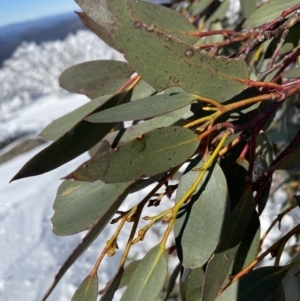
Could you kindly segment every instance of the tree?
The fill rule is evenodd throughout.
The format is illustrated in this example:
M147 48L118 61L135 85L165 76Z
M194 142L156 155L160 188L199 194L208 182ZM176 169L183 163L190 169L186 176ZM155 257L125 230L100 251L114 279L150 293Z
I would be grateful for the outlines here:
M299 1L272 0L256 9L254 1L241 1L241 10L236 18L225 17L230 1L192 1L184 4L177 3L176 10L137 0L76 0L84 12L78 14L84 24L108 44L122 53L128 62L92 61L74 66L63 72L59 79L60 85L68 91L87 95L93 101L55 121L43 131L42 137L55 141L26 163L12 180L42 174L60 166L89 149L93 157L67 176L60 187L54 205L55 213L52 219L56 235L70 235L88 229L87 235L62 267L44 299L49 295L64 273L109 223L119 223L116 232L108 241L93 269L79 287L72 300L96 300L98 293L98 269L104 256L113 256L118 245L117 239L126 223L131 223L132 229L116 275L101 292L101 300L111 300L118 287L127 286L121 300L156 300L160 295L167 277L168 253L176 252L179 262L170 277L164 300L168 300L179 275L180 300L224 301L229 300L285 300L285 293L292 300L299 298L299 255L287 265L281 266L280 260L288 239L299 235L300 225L295 226L270 247L264 248L265 237L281 218L299 205L299 197L290 198L290 202L261 238L259 217L268 202L273 173L279 170L286 170L286 180L296 194L299 184L297 174L299 162L300 134L296 116L300 85L298 63L299 49ZM141 261L133 261L124 269L130 248L147 237L147 231L158 221L166 225L160 243L152 248ZM124 212L117 210L130 193L142 189L154 183L154 189L136 205ZM175 201L171 207L153 216L144 215L146 205L156 206L173 196ZM259 263L270 254L275 258L274 266L258 267ZM175 244L167 248L166 244L171 231L175 231ZM181 169L185 171L178 182L172 181ZM131 127L123 128L123 121L134 121ZM289 128L286 135L279 135L285 125ZM289 251L292 258L297 252L296 246ZM146 226L140 227L141 218L147 221Z

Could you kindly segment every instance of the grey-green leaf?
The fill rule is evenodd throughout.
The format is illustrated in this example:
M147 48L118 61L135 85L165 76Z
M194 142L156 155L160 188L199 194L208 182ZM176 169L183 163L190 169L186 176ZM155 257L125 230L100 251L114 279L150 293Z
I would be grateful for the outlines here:
M158 91L177 86L182 88L186 91L222 102L243 91L247 86L246 82L249 77L247 65L243 60L234 60L215 57L205 52L199 51L191 45L196 43L198 38L193 35L196 31L192 24L177 11L142 1L126 0L77 0L85 12L96 22L107 30L118 46L119 51L123 53L126 59L143 79Z
M244 24L243 27L247 29L251 29L251 28L260 26L273 20L280 16L283 11L295 5L299 4L299 0L288 0L290 1L282 0L270 0L269 2L265 3L262 5L256 10L254 12L247 20ZM249 1L250 2L254 0Z
M97 153L98 154L106 151L110 149L110 147L114 148L124 144L135 138L140 136L147 132L157 128L170 126L171 125L180 125L184 123L184 120L180 121L174 116L165 116L163 117L159 117L151 119L141 123L136 124L124 129L107 134L100 143L98 143L92 151L90 151L91 156L93 156Z
M189 12L191 13L191 16L193 16L197 15L203 11L210 5L211 5L214 0L197 0L193 2L189 8Z
M152 94L156 92L156 90L151 86L143 80L141 79L134 88L133 91L132 95L131 100L132 101L148 97L152 95Z
M166 279L167 273L167 256L164 249L158 245L149 251L139 264L128 285L120 301L142 301L154 301L157 299Z
M219 20L220 21L222 21L225 17L230 5L230 1L228 0L223 0L219 5L209 18L206 20L206 24L210 24Z
M40 136L48 140L55 140L57 139L70 130L80 121L90 114L95 110L103 105L106 101L112 97L111 95L104 95L106 96L99 97L89 102L69 113L55 120L46 127L42 132Z
M115 276L109 281L104 289L99 292L99 294L103 294L103 295L100 300L103 301L109 301L113 298L115 291L128 285L136 269L141 261L142 260L136 260L138 261L133 261L128 265L124 268L120 267Z
M185 128L171 126L153 130L119 147L114 150L96 155L91 159L82 165L72 173L65 178L70 179L74 179L82 181L94 181L100 179L105 182L112 183L126 182L139 179L143 177L149 177L167 171L171 168L181 164L186 160L192 156L198 147L199 143L197 136L192 131Z
M300 67L296 68L290 69L282 73L281 76L286 78L288 79L300 77Z
M254 209L253 202L253 198L251 189L247 189L239 202L235 207L229 217L229 220L222 236L221 241L209 262L207 266L205 276L202 295L202 301L208 301L215 300L221 288L226 280L229 271L231 267L240 244L244 236Z
M247 86L245 82L249 77L247 65L244 60L234 60L215 57L206 52L200 51L192 46L197 40L184 32L195 32L187 20L183 20L180 13L168 9L164 7L160 7L155 4L132 0L128 1L110 0L107 7L119 18L119 26L114 29L113 35L117 45L125 53L125 57L142 78L158 91L161 91L169 87L178 86L184 89L185 91L222 102L243 91ZM175 23L172 21L176 19Z
M204 276L204 272L202 267L190 270L190 272L188 276L184 281L181 279L179 284L180 288L180 294L182 301L189 301L190 299L194 300L194 296L196 295L200 298L197 299L200 300L201 296L202 287Z
M282 282L276 289L273 295L274 296L272 296L265 301L286 301L290 299L286 299L285 294L284 288Z
M107 3L105 0L75 0L75 1L91 19L97 23L102 29L106 31L110 38L111 36L112 38L111 32L118 23L118 18L112 13L108 10Z
M161 95L157 95L150 97L123 104L116 107L93 114L87 117L85 120L90 122L97 123L105 123L126 121L135 120L140 120L149 118L167 113L175 110L185 106L191 103L196 97L193 95L185 93L177 93L179 94L167 95L165 94Z
M262 300L266 300L273 295L274 291L280 286L282 280L290 268L287 266L283 267L273 266L268 266L270 267L265 267L254 270L245 275L237 281L232 284L215 300L218 301L235 301Z
M76 14L77 14L84 25L93 32L101 39L112 48L116 49L117 47L114 41L110 35L105 29L100 26L91 18L85 13L83 12L76 12Z
M194 268L201 267L206 263L218 245L224 225L227 220L227 216L230 202L227 187L226 179L221 169L218 164L214 164L206 173L206 174L189 203L181 208L177 216L174 227L174 231L178 255L184 267ZM194 171L193 168L201 168L204 162L202 161L200 155L189 164L179 184L176 196L176 203L180 200L187 190L192 186L199 174L199 171Z
M287 169L291 168L300 164L300 154L299 156L300 150L300 131L299 131L288 146L281 152L268 169L268 170L273 172L273 171L281 169Z
M122 267L120 267L114 277L108 284L102 293L103 293L102 297L101 297L100 301L112 301L115 293L119 287L120 283L121 280L124 272L124 268Z
M76 124L73 128L40 152L27 162L13 178L11 181L22 178L32 176L39 175L54 169L70 161L91 148L103 138L115 125L115 123L107 124L94 124L82 120ZM109 108L130 100L132 90L117 94L110 98L102 105L95 110L95 111Z
M136 270L139 265L141 261L142 260L136 260L131 262L125 267L124 272L123 274L119 285L118 288L122 288L126 286L127 286Z
M289 29L289 31L288 35L284 41L283 45L280 49L278 56L284 55L292 51L293 49L299 45L300 41L299 31L300 29L300 25L299 23ZM277 46L280 41L281 37L281 35L276 36L278 37L273 38L266 49L265 58L270 58L273 54L275 51ZM281 75L287 78L288 78L290 70L294 70L295 69L291 69L281 73ZM292 72L290 76L293 76L293 72ZM287 71L287 75L285 76L285 75ZM295 70L297 69L296 67Z
M123 84L127 82L129 78L134 72L133 68L128 63L110 60L99 60L95 61L86 62L70 67L61 74L59 78L59 82L61 87L70 92L84 94L90 98L93 99L100 96L116 93Z
M56 235L70 235L88 229L98 221L102 221L104 228L127 195L131 186L131 183L106 184L100 181L97 181L92 183L76 181L65 181L59 186L53 208L55 212L52 218L53 230Z
M253 261L257 256L259 251L260 237L260 222L259 218L258 213L254 210L250 221L248 227L242 240L234 260L233 268L231 274L234 275L241 271L245 267Z
M179 262L172 272L169 279L168 284L165 295L164 300L165 301L169 300L169 298L176 284L176 280L178 277L182 268L181 262L180 264Z
M240 0L241 9L245 18L249 18L250 16L254 11L256 7L256 0Z
M90 275L84 279L84 280L80 285L76 291L73 297L72 296L72 301L95 301L97 300L98 290L98 283L97 274L96 274L92 276Z

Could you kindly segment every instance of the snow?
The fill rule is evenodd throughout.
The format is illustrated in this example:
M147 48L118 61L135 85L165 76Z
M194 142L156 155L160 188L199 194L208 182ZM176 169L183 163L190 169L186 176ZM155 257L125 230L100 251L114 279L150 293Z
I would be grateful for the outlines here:
M64 115L89 101L87 97L83 95L69 95L62 97L50 95L42 97L36 102L31 102L21 110L16 111L5 114L5 116L0 123L0 142L4 141L10 137L19 136L29 133L38 134L43 128L54 120Z
M86 30L81 30L74 34L70 34L64 41L55 41L45 42L40 45L30 42L23 43L16 49L11 58L5 61L0 71L0 120L8 113L25 105L44 95L54 93L58 95L67 93L59 87L58 79L60 74L69 67L86 61L90 61L98 59L104 59L125 60L122 55L109 47L94 34Z

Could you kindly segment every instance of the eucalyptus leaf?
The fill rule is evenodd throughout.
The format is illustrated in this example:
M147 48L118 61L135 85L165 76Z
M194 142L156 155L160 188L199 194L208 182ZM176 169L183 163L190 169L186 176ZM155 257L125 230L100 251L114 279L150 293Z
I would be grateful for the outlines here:
M175 116L174 118L167 116L162 117L158 117L129 127L121 130L112 132L107 134L100 143L98 143L96 147L97 149L91 155L99 154L108 150L111 148L115 148L127 143L135 138L139 137L145 133L160 127L165 127L176 124L178 120ZM107 149L105 145L109 146Z
M236 179L245 179L247 175L248 167L249 163L245 160L237 160L239 161L232 163L234 164L227 166L225 169L223 166L224 173L226 177L228 190L229 192L231 203L230 201L231 207L231 211L237 205L244 193L246 184L245 182L241 182L238 186L237 183ZM232 162L231 159L230 162Z
M178 213L174 226L174 231L178 255L184 267L195 268L203 266L209 259L219 243L224 224L226 224L229 207L229 198L225 176L217 163L210 167L201 183L187 205L183 206ZM188 166L179 184L176 196L176 203L180 200L186 192L194 183L199 174L199 171L194 171L194 168L201 168L204 163L199 155Z
M181 33L184 29L182 25L178 35L176 26L180 26L181 15L175 12L151 3L147 3L142 1L123 1L113 0L109 2L109 7L120 19L120 26L116 28L113 34L116 42L119 47L125 54L126 59L140 75L146 81L157 90L160 91L173 86L179 86L188 92L192 93L221 102L226 100L244 90L248 86L241 81L248 79L248 72L245 62L241 60L233 60L215 57L210 55L205 52L199 51L192 46L196 41L189 42ZM132 26L136 29L134 34L128 39L128 32L132 30ZM170 22L176 18L176 23ZM187 31L192 31L187 26ZM156 62L156 64L152 64L148 62ZM170 29L170 24L174 25ZM158 64L159 68L154 67ZM151 20L148 18L151 14ZM150 53L147 49L151 49ZM143 26L136 26L139 24Z
M256 160L263 159L267 165L268 166L272 163L273 159L273 153L272 146L266 133L261 131L257 136L256 142L255 157Z
M215 301L237 301L260 300L267 300L267 298L271 297L277 288L280 286L281 282L290 268L289 266L282 267L274 266L259 268L253 271L251 271L229 286Z
M107 6L107 1L105 0L75 0L75 1L89 17L99 25L103 30L107 32L108 36L112 39L113 39L111 32L118 23L118 18L111 12L109 10Z
M132 183L106 184L100 181L97 181L92 183L76 181L65 181L59 186L53 208L55 212L52 218L53 230L56 235L70 235L80 232L89 228L97 222L102 222L104 228L111 219L129 192Z
M263 174L270 164L272 163L273 159L273 154L272 147L268 139L268 138L264 132L261 132L257 137L256 141L255 158L253 169L252 178L254 182L258 180Z
M202 12L210 5L215 1L213 0L195 0L191 5L189 9L189 11L193 17L194 16L197 15Z
M284 41L282 46L279 51L279 55L284 55L288 53L298 46L300 42L299 32L300 28L300 24L296 24L296 25L289 29L288 35L287 36ZM270 58L273 54L274 53L281 38L281 35L278 36L272 39L269 45L266 50L265 57L266 58ZM287 78L289 78L288 75L290 70L294 70L292 69L289 70L281 73L281 75ZM294 76L292 72L290 76ZM287 71L287 75L285 76L285 75Z
M26 177L38 175L45 173L58 167L70 161L88 150L101 140L115 125L115 123L107 124L94 124L81 120L73 128L40 152L27 162L13 178L11 181ZM102 110L130 100L132 89L115 95L110 98L102 105L93 111Z
M128 285L120 301L128 301L126 300L135 301L153 301L157 300L159 294L163 286L166 279L167 273L167 257L163 247L158 245L149 251L139 264Z
M176 280L178 277L182 268L182 267L181 263L178 263L178 264L174 269L171 274L166 291L165 298L164 296L164 301L167 301L174 288L176 284Z
M155 93L156 91L154 88L144 81L145 80L140 79L140 80L134 88L133 91L131 99L131 101L133 101L144 98L148 97Z
M69 113L55 120L46 127L42 132L40 136L48 140L56 140L64 134L72 129L75 125L104 104L113 96L111 95L104 95L106 96L99 97L90 102L89 102Z
M223 284L234 261L238 249L246 231L254 209L252 191L248 188L244 193L240 201L229 216L229 220L223 234L219 245L207 265L203 287L202 296L202 301L208 301L215 300Z
M107 31L90 18L86 13L82 12L76 12L76 13L84 25L94 33L107 44L111 47L115 49L117 48L117 47L114 41Z
M59 80L60 86L70 92L84 94L90 98L93 99L97 97L109 94L113 94L117 92L121 86L127 82L129 78L134 72L133 68L128 63L110 60L99 60L95 61L85 62L71 67L66 70L60 75Z
M228 0L223 0L212 14L206 21L207 24L210 24L217 21L222 21L225 17L230 5L230 1Z
M253 181L257 181L263 174L268 167L269 167L273 160L273 149L268 137L264 132L260 132L256 139L256 143L255 158L253 171L252 178L253 176ZM261 214L264 209L269 197L269 194L272 182L272 178L269 178L266 184L260 194L260 196L257 200L258 204L258 212Z
M124 272L122 276L121 280L119 284L118 289L122 288L126 286L127 286L136 270L139 265L141 261L142 260L136 260L131 262L125 267Z
M273 122L273 124L267 132L267 134L269 138L272 143L280 143L284 142L286 146L286 144L291 142L293 138L297 133L300 129L300 124L297 123L297 124L289 122L283 122L285 123L274 124Z
M268 169L268 171L273 171L281 169L287 169L291 168L300 164L300 131L299 131L288 146L280 153Z
M185 93L177 93L179 94L167 95L165 94L161 95L157 95L120 105L114 108L108 109L91 115L84 119L87 121L95 123L106 123L146 119L173 111L182 107L186 106L192 102L196 97L193 95Z
M136 124L124 129L119 130L109 133L97 144L89 151L91 158L96 154L100 154L101 153L122 145L127 142L144 134L145 133L157 128L173 125L179 126L184 124L187 118L193 116L190 105L166 114L163 116L159 116L155 118Z
M190 297L196 295L199 297L198 300L201 298L202 284L204 277L204 272L202 268L203 267L200 268L192 269L189 274L186 280L184 281L180 280L179 286L180 288L180 294L182 301L188 301L194 298Z
M150 177L168 170L179 165L194 154L199 144L198 138L191 130L179 127L172 126L153 130L119 147L114 150L96 155L91 159L83 164L76 170L65 178L68 179L75 179L81 181L95 181L99 179L105 182L112 183L124 182L139 179L145 177Z
M75 293L73 297L72 296L72 301L95 301L97 300L98 290L98 283L97 274L96 274L92 276L90 275L84 279L84 280L78 288Z
M187 297L187 301L197 301L201 300L202 287L201 289L201 287L197 287L197 288L190 292Z
M246 21L243 25L244 28L249 29L260 26L273 20L279 17L283 11L300 3L299 2L298 0L288 0L290 1L282 0L271 0L257 8L254 12Z
M224 41L224 36L222 35L212 35L204 38L200 38L199 41L193 46L197 46L202 44L211 43L218 43ZM217 21L215 22L210 24L209 28L211 29L209 30L215 31L213 30L219 31L217 30L222 30L223 28L221 21ZM219 53L222 54L222 51Z
M248 18L254 11L256 7L256 0L240 0L241 9L245 18Z
M231 274L234 275L241 271L245 267L253 261L257 257L259 250L261 230L260 227L260 222L259 218L258 213L254 210L250 221L249 222L248 227L242 240L240 244L234 260L233 267Z
M187 34L195 32L195 28L178 12L148 2L131 0L111 0L102 2L97 5L107 7L111 13L118 18L117 26L111 31L114 39L120 51L125 54L125 58L145 81L158 91L174 86L178 86L191 93L222 102L241 92L247 87L246 82L249 77L247 65L244 60L234 60L215 57L204 51L199 51L191 45L196 44L197 38ZM89 5L90 1L85 1L84 11L89 15L94 4ZM99 19L93 19L99 24L104 22L99 15ZM134 34L131 33L134 28Z
M288 79L295 78L299 78L300 76L300 67L296 68L290 69L282 73L282 77L284 77Z
M276 289L274 293L271 297L266 300L268 301L283 301L290 300L285 298L285 293L283 284L281 283Z
M109 283L102 293L103 294L100 300L101 301L112 301L115 293L119 287L124 271L124 267L120 267L114 277Z

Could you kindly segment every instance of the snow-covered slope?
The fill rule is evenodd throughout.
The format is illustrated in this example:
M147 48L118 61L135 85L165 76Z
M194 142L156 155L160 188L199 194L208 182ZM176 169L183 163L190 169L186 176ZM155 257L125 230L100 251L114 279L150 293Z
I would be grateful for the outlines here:
M100 59L104 59L125 60L122 55L109 47L94 34L86 30L81 30L74 34L70 34L64 41L56 41L46 42L38 45L33 42L28 43L24 43L16 49L11 58L5 61L0 71L0 120L4 118L7 113L24 105L29 103L43 95L51 94L55 93L59 95L64 91L59 87L58 78L63 71L69 67L82 62Z

